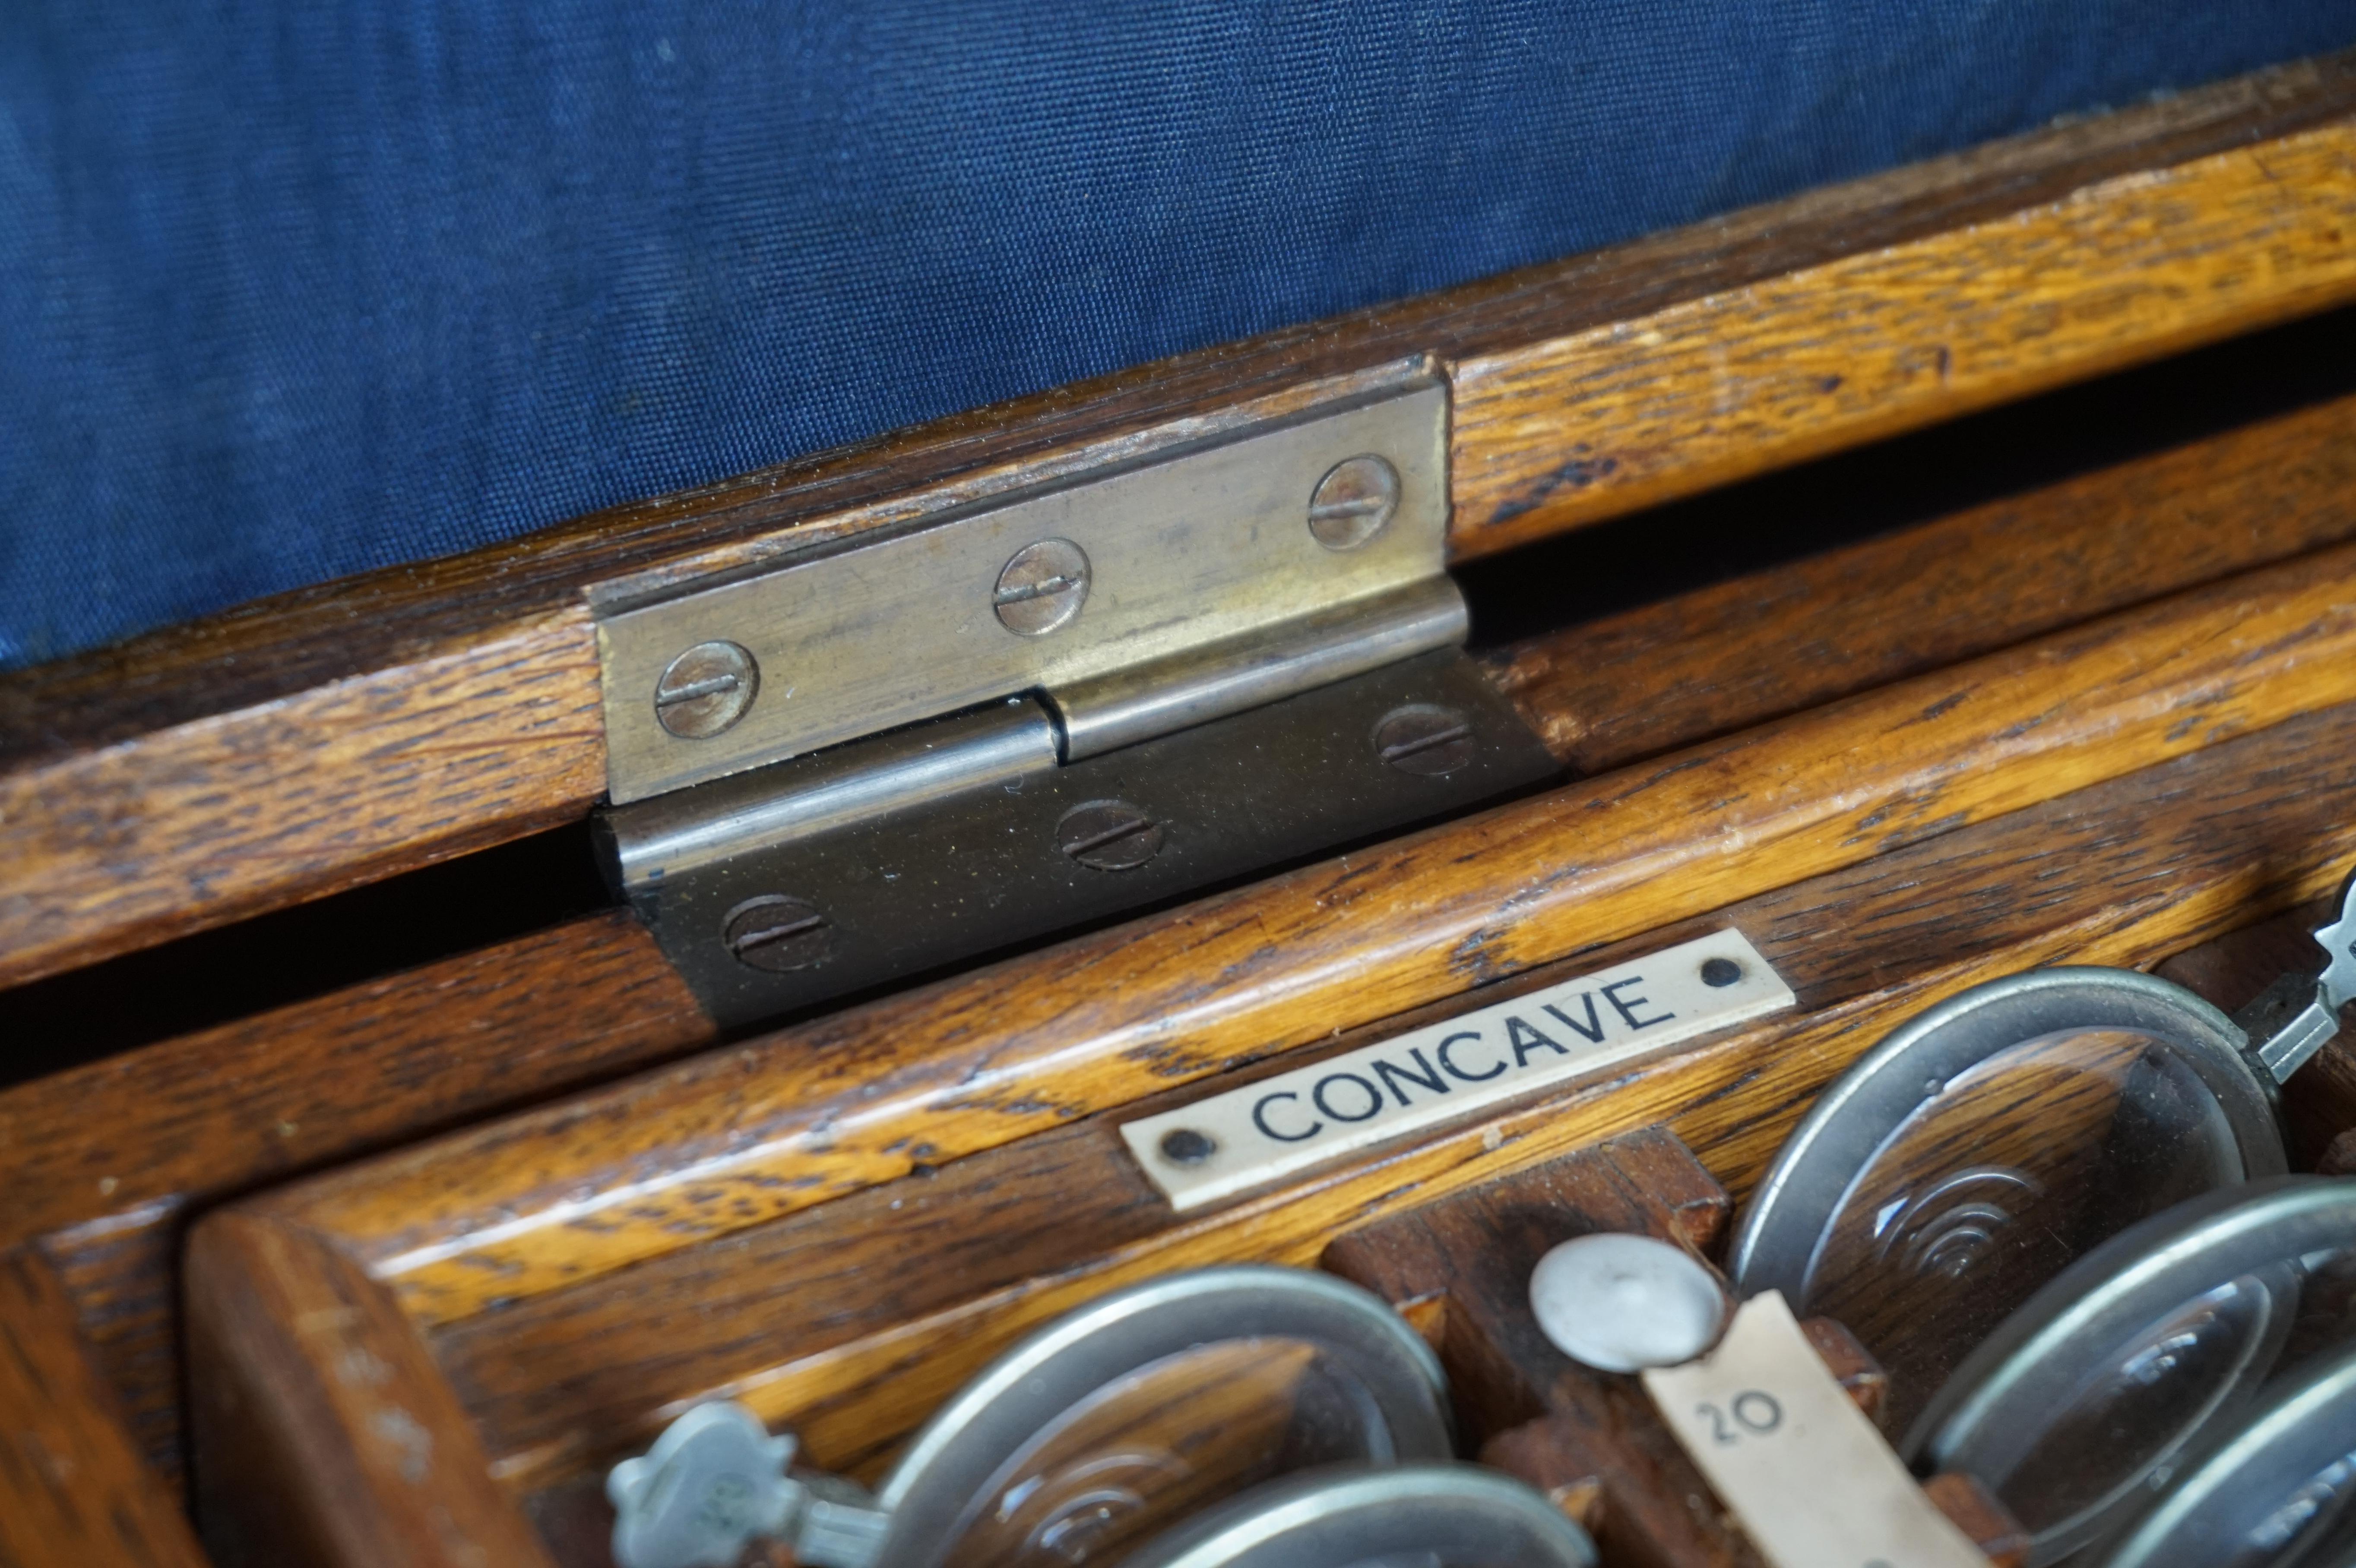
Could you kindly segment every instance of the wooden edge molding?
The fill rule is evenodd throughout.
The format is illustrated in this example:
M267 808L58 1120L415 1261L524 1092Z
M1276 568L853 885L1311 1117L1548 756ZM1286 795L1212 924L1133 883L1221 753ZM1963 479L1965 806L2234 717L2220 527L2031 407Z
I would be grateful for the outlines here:
M119 1563L143 1568L202 1568L206 1561L180 1509L178 1493L147 1466L122 1423L112 1389L91 1365L77 1329L73 1305L49 1267L33 1248L0 1251L0 1560L16 1568L80 1568Z
M2356 56L2286 67L1450 292L1159 363L811 457L706 489L605 512L512 543L304 591L0 681L0 984L13 983L479 847L579 813L604 787L594 638L583 591L621 576L653 583L747 564L1300 408L1411 361L1433 363L1453 382L1454 549L1476 554L2356 297Z
M200 1226L190 1247L188 1296L198 1510L209 1545L226 1564L380 1564L390 1568L551 1568L537 1535L493 1480L482 1444L420 1338L385 1291L330 1245L302 1232L221 1215Z
M1579 774L1599 774L2193 587L2356 538L2356 395L1496 651L1484 658L1492 677ZM645 1056L708 1042L715 1032L632 915L616 910L0 1091L0 1148L17 1181L0 1245L127 1213L159 1200L196 1200L290 1175L434 1121L455 1122L559 1086L568 1075L623 1071ZM130 1106L126 1119L94 1125L72 1108L99 1101Z
M9 1201L0 1205L0 1244L38 1241L74 1302L91 1358L118 1392L142 1447L166 1477L178 1477L181 1393L177 1264L188 1221L205 1207L239 1191L658 1061L712 1039L712 1028L648 934L627 912L613 912L36 1081L0 1095L0 1161L8 1168Z
M340 1238L427 1323L448 1321L828 1200L1371 1021L2317 710L2356 699L2356 548L2341 547L2186 593L1699 747L851 1010L303 1184L266 1200Z

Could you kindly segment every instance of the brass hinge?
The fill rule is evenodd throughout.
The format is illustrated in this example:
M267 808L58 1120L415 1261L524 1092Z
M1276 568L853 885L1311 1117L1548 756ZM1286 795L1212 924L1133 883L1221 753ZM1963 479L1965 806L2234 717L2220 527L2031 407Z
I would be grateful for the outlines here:
M1456 652L1468 625L1463 599L1445 574L1447 389L1430 380L990 506L745 578L600 611L611 805L598 821L609 871L716 1019L744 1022L1122 912L1490 799L1554 773L1549 754Z

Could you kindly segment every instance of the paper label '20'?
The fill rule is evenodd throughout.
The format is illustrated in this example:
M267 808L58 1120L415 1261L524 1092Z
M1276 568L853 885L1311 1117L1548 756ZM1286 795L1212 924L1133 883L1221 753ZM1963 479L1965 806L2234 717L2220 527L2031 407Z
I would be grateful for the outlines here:
M1716 1404L1705 1403L1697 1406L1697 1413L1710 1425L1713 1442L1723 1445L1738 1442L1742 1432L1762 1436L1774 1432L1783 1423L1782 1403L1763 1390L1749 1389L1735 1394L1724 1412Z

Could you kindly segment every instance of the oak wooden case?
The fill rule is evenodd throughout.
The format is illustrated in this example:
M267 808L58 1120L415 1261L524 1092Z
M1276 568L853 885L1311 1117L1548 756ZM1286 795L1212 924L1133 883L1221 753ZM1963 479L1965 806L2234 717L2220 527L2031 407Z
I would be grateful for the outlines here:
M0 1548L30 1563L108 1552L196 1563L183 1482L222 1562L594 1562L600 1472L696 1397L740 1397L833 1467L868 1470L988 1355L1061 1309L1122 1282L1220 1258L1314 1264L1338 1234L1653 1125L1668 1128L1739 1199L1808 1098L1895 1020L1978 979L2049 961L2180 965L2228 1007L2263 982L2204 945L2330 891L2356 850L2356 377L1812 555L1483 646L1482 664L1565 766L1566 783L1514 803L769 1031L723 1037L627 912L604 909L34 1076L1 1093L0 1415L19 1461L0 1470ZM1577 571L1580 529L1676 497L2240 333L2349 332L2296 321L2356 294L2356 66L2325 59L1424 300L1116 377L459 558L299 594L0 682L0 977L20 986L579 819L605 787L589 583L727 570L1288 411L1411 357L1449 385L1452 553L1468 572ZM1793 984L1797 1011L1206 1211L1174 1216L1120 1147L1116 1123L1725 923L1741 930ZM2327 1056L2290 1104L2309 1161L2356 1123L2347 1057ZM2134 407L2094 388L2096 423Z

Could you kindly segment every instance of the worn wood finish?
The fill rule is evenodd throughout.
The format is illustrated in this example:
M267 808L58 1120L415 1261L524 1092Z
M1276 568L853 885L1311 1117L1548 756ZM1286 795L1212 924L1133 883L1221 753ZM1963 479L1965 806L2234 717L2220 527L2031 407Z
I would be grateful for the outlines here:
M1247 1258L1312 1262L1339 1225L1364 1221L1657 1120L1692 1146L1727 1186L1745 1189L1824 1083L1904 1016L1966 985L2049 961L2150 963L2330 883L2356 849L2356 766L2339 741L2356 709L2338 709L1815 880L1483 990L1483 1005L1730 923L1745 933L1794 988L1802 1011L1391 1148L1379 1149L1282 1189L1184 1216L1173 1215L1119 1142L1117 1125L1301 1062L1288 1057L1055 1131L444 1328L434 1347L510 1479L537 1486L616 1457L694 1398L724 1392L798 1432L820 1464L867 1465L1010 1339L1107 1288L1183 1266ZM1312 1054L1338 1053L1462 1008L1457 999L1319 1044ZM1700 1246L1723 1224L1723 1208L1679 1200L1679 1225Z
M1516 644L1486 656L1494 678L1523 709L1557 754L1579 773L1591 774L1971 657L2102 614L2356 535L2356 398L2344 398L1951 515L1916 528Z
M1321 1265L1366 1287L1395 1306L1444 1299L1446 1327L1440 1351L1456 1403L1460 1438L1490 1462L1573 1504L1595 1538L1606 1568L1757 1568L1759 1555L1663 1422L1635 1376L1595 1371L1573 1361L1549 1343L1528 1304L1529 1274L1550 1248L1579 1236L1632 1232L1689 1246L1674 1210L1716 1184L1680 1143L1654 1127L1451 1195L1343 1234L1325 1249ZM1813 1317L1801 1329L1843 1389L1869 1413L1882 1389L1879 1369L1847 1329L1830 1318ZM1954 1521L1976 1541L2011 1545L2020 1531L1987 1495L1946 1487L1933 1500L1959 1504Z
M544 616L486 645L425 649L398 665L282 695L246 709L200 717L151 733L17 761L26 726L54 722L46 704L92 699L50 692L11 703L0 677L0 985L20 982L519 837L573 818L605 789L602 709L594 643L566 617Z
M604 513L504 547L357 577L0 681L0 984L21 980L519 833L581 810L598 792L604 763L591 701L596 656L583 588L624 575L652 584L748 563L1292 409L1404 359L1431 357L1455 382L1456 549L1472 554L2323 305L2356 292L2350 179L2356 67L2338 57L2268 72L1444 293L1160 363L812 457L706 489Z
M495 1483L474 1430L390 1294L321 1240L224 1215L199 1228L190 1250L188 1287L199 1513L211 1551L228 1565L370 1564L370 1568L546 1568L549 1561L530 1528Z
M0 1562L11 1568L91 1568L97 1563L140 1568L203 1568L204 1559L172 1493L126 1439L115 1415L113 1394L91 1363L77 1330L72 1303L44 1261L29 1248L0 1251Z
M143 1446L167 1471L177 1470L179 1392L175 1262L187 1210L227 1195L628 1069L709 1039L711 1028L645 931L619 911L490 951L436 965L24 1085L0 1097L0 1161L9 1169L9 1200L0 1207L0 1246L38 1238L56 1260L98 1361L131 1409Z
M608 1092L356 1169L305 1190L304 1208L399 1285L412 1309L441 1321L765 1220L1355 1025L2147 765L2356 696L2356 549L2340 547L1670 757L1629 779L1598 779L702 1058Z
M1457 552L1498 549L2106 368L2311 310L2341 298L2356 273L2356 138L2333 126L2153 174L2123 176L2025 215L1851 255L1655 311L1644 319L1452 362Z

